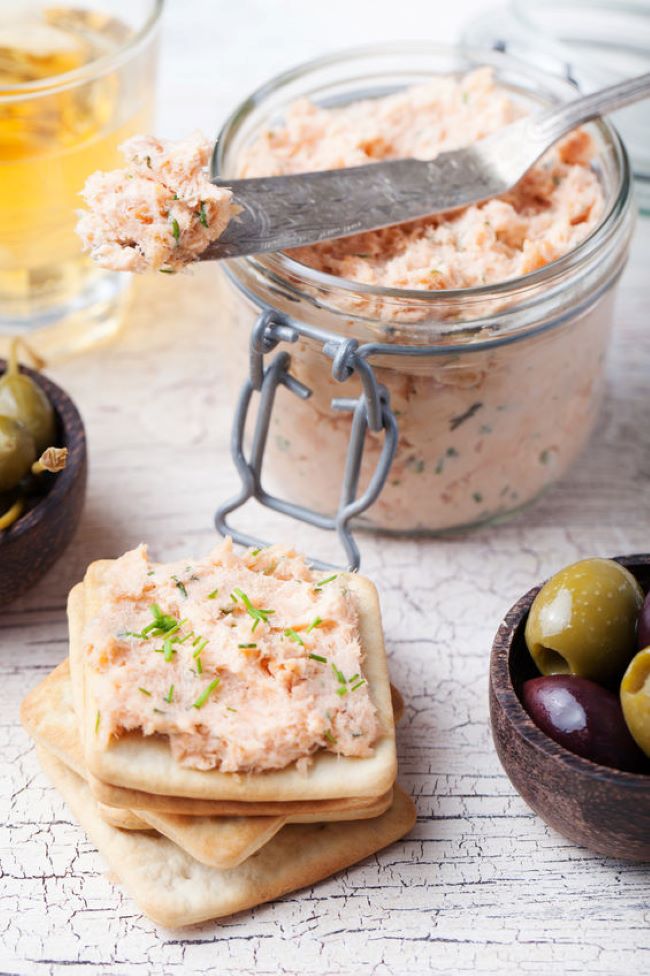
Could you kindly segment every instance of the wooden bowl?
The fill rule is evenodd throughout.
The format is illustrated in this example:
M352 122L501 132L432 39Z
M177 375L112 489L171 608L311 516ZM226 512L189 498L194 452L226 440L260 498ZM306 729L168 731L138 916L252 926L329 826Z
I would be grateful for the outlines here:
M68 461L65 469L56 475L44 474L42 492L34 499L35 503L8 529L0 532L0 605L4 605L29 589L56 561L69 543L79 522L84 503L87 475L87 457L84 425L75 404L62 389L41 374L27 368L21 367L44 391L54 408L58 423L58 436L56 446L68 447ZM6 370L6 362L0 359L0 375Z
M536 726L525 710L520 699L522 685L526 680L539 674L526 647L524 633L528 611L540 587L535 587L519 600L507 614L495 637L490 661L490 714L494 743L501 762L512 784L531 808L551 827L573 842L597 853L613 857L638 861L650 861L650 774L634 774L602 766L572 753L551 739ZM650 554L616 558L635 575L646 593L650 588Z

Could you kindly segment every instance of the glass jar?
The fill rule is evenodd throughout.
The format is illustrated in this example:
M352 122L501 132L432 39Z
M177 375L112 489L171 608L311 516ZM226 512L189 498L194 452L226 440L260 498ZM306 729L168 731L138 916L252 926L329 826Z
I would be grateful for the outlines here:
M366 285L325 274L280 253L231 260L223 266L220 323L225 333L230 376L239 380L246 376L249 332L262 310L274 310L286 321L323 329L333 336L396 346L396 355L384 349L369 360L378 381L387 389L399 432L397 452L380 496L360 519L366 526L387 531L432 534L488 522L519 508L564 474L584 445L594 425L603 388L605 356L613 323L615 286L625 264L633 222L627 155L615 131L603 120L589 127L597 147L596 164L605 194L604 215L599 225L577 248L547 266L515 280L473 288L430 292ZM575 90L563 81L499 53L444 49L427 42L363 48L311 62L271 81L243 103L224 126L215 151L213 174L226 179L237 174L239 153L264 129L279 122L287 105L303 95L326 107L384 94L425 81L435 74L460 74L485 63L492 66L499 82L519 100L540 104L572 98ZM350 429L350 416L332 408L333 398L358 396L362 387L355 373L343 385L332 376L332 364L320 343L304 337L290 346L290 373L313 392L305 401L280 388L273 406L263 472L287 499L326 514L337 511ZM361 481L367 483L379 458L384 436L370 433L364 453Z
M472 48L485 47L507 52L565 78L585 94L650 70L650 5L644 0L545 0L508 0L507 4L488 9L470 22L463 33L462 41ZM623 136L636 178L636 197L643 214L650 215L650 141L647 134L650 121L650 105L646 99L614 113L611 119Z

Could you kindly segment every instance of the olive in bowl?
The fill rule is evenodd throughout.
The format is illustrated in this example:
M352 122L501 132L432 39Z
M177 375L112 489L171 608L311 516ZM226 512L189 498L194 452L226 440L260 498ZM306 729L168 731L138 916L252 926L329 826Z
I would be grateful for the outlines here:
M525 636L530 610L541 587L535 587L523 596L507 613L494 639L490 664L490 714L493 739L501 762L514 787L533 810L551 827L575 843L604 855L639 861L650 861L650 763L646 763L645 771L630 771L601 764L576 753L557 741L534 721L524 705L524 685L541 675L527 646ZM628 570L644 592L650 588L650 555L621 557L615 561Z
M620 696L623 713L628 727L632 735L645 755L650 757L650 647L647 647L635 655L628 667L621 683Z
M613 560L592 558L568 566L558 572L542 586L531 607L525 630L526 643L541 675L571 674L590 679L600 684L611 684L620 678L635 651L637 622L644 600L643 590L632 574L623 566Z
M87 457L84 425L75 404L63 390L46 377L31 369L20 367L20 373L37 386L51 406L52 427L48 430L44 425L45 412L31 411L28 419L36 421L34 430L21 430L19 443L14 444L15 420L5 415L4 434L0 430L0 469L7 477L2 498L2 512L6 514L15 506L19 506L19 516L14 520L7 519L7 527L0 528L0 605L4 605L29 589L56 561L68 545L79 522L85 496L87 472ZM67 449L66 467L57 474L44 473L38 476L27 492L15 501L8 485L14 485L16 478L34 466L32 458L42 443L40 439L53 437L54 447ZM7 364L0 359L0 384L8 372ZM22 395L26 388L21 384L16 390ZM6 409L12 409L9 401L4 401ZM26 469L18 471L18 462ZM43 403L39 396L35 406ZM14 393L15 389L4 393Z
M524 682L522 688L522 703L537 726L555 741L572 752L605 766L634 772L646 769L646 758L637 745L628 728L618 695L588 679L572 675L537 676Z

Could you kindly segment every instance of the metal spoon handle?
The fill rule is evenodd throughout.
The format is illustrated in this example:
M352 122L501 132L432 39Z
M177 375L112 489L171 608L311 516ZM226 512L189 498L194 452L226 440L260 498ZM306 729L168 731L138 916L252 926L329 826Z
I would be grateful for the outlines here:
M650 73L645 73L579 98L557 108L552 109L534 118L532 122L535 138L549 146L566 133L582 124L638 101L650 95Z

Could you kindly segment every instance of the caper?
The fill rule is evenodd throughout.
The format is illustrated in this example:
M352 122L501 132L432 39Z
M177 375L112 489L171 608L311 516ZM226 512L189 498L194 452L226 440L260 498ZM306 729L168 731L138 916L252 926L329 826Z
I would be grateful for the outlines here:
M11 417L0 415L0 492L13 490L29 472L37 456L34 440L30 432L23 424Z
M14 343L7 370L0 379L0 414L18 421L23 424L32 435L37 453L41 453L47 447L56 441L56 427L54 409L41 387L26 374L21 373L18 366L16 348L18 344Z
M578 675L606 685L619 679L635 652L637 618L643 602L643 591L632 574L617 562L608 559L592 558L568 566L553 576L541 589L531 606L525 632L526 644L542 675L561 674Z

